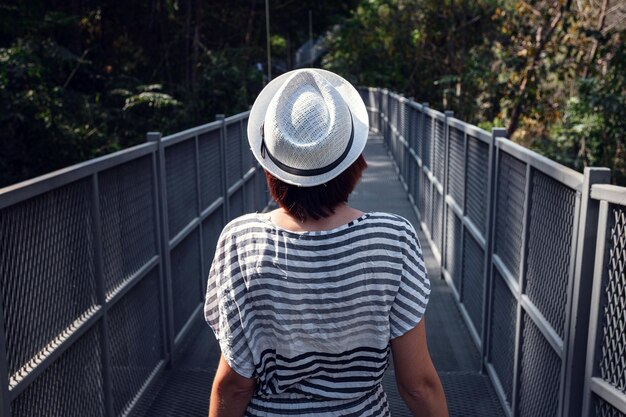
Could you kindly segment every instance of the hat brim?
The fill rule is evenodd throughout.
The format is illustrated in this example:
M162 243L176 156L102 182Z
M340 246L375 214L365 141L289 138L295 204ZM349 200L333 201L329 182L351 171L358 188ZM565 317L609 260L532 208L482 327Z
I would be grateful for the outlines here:
M349 167L361 154L365 147L369 132L369 119L366 107L357 90L345 79L329 71L318 69L307 68L288 72L272 80L261 92L255 101L250 112L247 129L248 140L253 154L263 168L282 181L290 184L305 187L309 187L323 184L334 178ZM354 136L351 148L346 157L338 166L323 174L312 176L299 176L284 171L273 163L272 159L262 156L261 151L262 138L261 133L261 127L264 123L267 110L272 99L283 84L298 71L312 71L325 78L340 94L349 108L353 118Z

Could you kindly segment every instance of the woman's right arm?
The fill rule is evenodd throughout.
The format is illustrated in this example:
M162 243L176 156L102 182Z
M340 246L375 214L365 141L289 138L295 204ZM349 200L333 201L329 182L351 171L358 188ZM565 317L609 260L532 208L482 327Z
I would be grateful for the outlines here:
M253 395L256 388L256 380L252 378L247 378L239 374L230 367L222 354L216 373L211 392L209 413L209 417L238 417L243 416Z
M417 326L403 335L390 341L393 358L397 387L401 396L414 417L435 417L448 417L448 410L444 392L438 375L431 360L426 342L425 319L422 319Z

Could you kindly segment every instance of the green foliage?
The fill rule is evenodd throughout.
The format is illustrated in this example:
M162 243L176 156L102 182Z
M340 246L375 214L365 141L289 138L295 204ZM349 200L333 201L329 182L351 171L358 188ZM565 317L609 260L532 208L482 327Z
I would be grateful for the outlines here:
M271 35L270 40L272 54L277 57L280 57L286 60L288 52L288 48L287 41L284 36L276 35Z
M324 67L343 74L354 82L361 85L384 86L402 91L406 90L409 81L406 74L410 72L410 64L407 60L393 58L404 58L409 53L408 49L412 49L411 42L411 32L402 30L411 24L406 20L412 16L408 13L402 13L396 0L372 0L362 2L356 9L350 19L343 23L341 30L333 33L329 39L330 51L323 61Z
M169 106L175 106L180 105L180 103L167 94L158 91L163 87L159 84L153 84L155 85L139 86L140 92L134 94L126 90L115 90L125 97L125 104L122 110L125 111L133 109L140 108L147 106L157 109L162 109Z
M189 111L195 115L195 124L197 120L212 120L216 114L231 114L248 110L256 95L262 87L263 75L259 72L253 69L247 61L247 56L251 52L241 48L231 48L204 54L199 65L200 73L197 85L188 102Z
M265 61L265 12L262 1L234 2L230 0L214 0L209 3L189 0L138 1L122 3L114 0L95 2L44 2L40 0L24 0L19 2L0 2L0 187L103 154L143 142L147 131L161 131L164 135L214 120L216 114L230 114L247 110L262 87L263 77L256 64ZM287 56L308 39L309 11L313 18L315 36L338 21L338 16L347 13L357 1L335 2L277 0L270 3L273 57L289 61Z
M9 48L0 49L0 145L0 170L3 182L8 183L45 172L92 156L91 149L103 146L105 139L98 128L100 112L99 105L80 93L64 88L74 68L81 63L80 59L49 40L39 41L19 40Z
M568 99L563 118L553 126L551 137L536 146L539 151L553 156L556 160L581 171L585 166L607 166L613 169L614 181L619 184L626 184L626 107L626 49L623 44L617 46L611 68L607 73L579 80L578 95Z
M626 185L626 146L624 136L626 116L626 65L623 52L626 26L608 10L591 1L545 0L530 2L519 0L445 0L362 0L345 23L328 39L331 50L323 62L326 67L346 75L357 84L385 87L429 103L436 108L453 110L458 117L487 129L498 126L506 127L510 138L580 171L586 165L604 165L613 168L615 182Z
M606 165L613 169L616 183L626 184L626 59L624 49L625 26L590 0L545 0L529 2L520 0L357 0L335 2L276 0L271 2L271 46L274 61L290 62L290 55L309 38L309 11L312 17L314 37L338 23L327 39L328 52L322 64L357 84L385 87L429 103L436 108L454 110L456 116L486 129L505 126L514 140L578 170L588 165ZM166 134L214 120L215 113L230 114L247 110L264 83L258 64L266 62L265 12L262 1L213 0L210 5L192 0L135 1L121 5L113 0L98 2L58 2L53 6L40 0L0 3L0 187L86 159L143 142L147 131L157 130Z
M432 0L363 0L348 20L329 38L330 52L323 62L325 67L343 74L358 84L385 87L428 102L435 106L441 105L454 111L460 117L470 119L475 115L476 100L484 73L488 72L489 56L480 51L493 29L488 25L495 1L461 1L455 6ZM468 54L473 55L474 59L467 59Z
M215 114L226 111L233 113L247 109L253 91L260 89L260 74L242 64L240 55L223 51L217 54L207 53L202 55L197 86L192 92L178 87L169 92L160 84L142 84L136 78L107 76L97 72L92 62L76 56L49 39L41 40L20 39L9 48L0 49L0 165L0 182L8 184L145 141L145 132L158 129L166 134L212 120ZM184 97L184 102L176 97Z

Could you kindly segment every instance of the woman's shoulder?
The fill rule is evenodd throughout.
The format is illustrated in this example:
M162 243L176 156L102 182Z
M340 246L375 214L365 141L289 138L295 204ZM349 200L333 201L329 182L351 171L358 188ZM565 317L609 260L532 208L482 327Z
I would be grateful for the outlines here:
M369 217L370 221L374 222L383 223L409 230L414 230L412 223L404 217L400 215L394 213L384 212L370 212Z
M399 243L407 244L407 245L412 246L416 245L421 248L419 241L418 234L414 226L409 220L402 216L394 213L382 212L371 212L369 218L372 226L384 227L385 228L392 229Z
M244 214L229 221L224 227L222 231L222 235L227 235L240 234L247 231L256 229L263 228L267 225L266 220L268 213L262 213L254 212L252 213Z

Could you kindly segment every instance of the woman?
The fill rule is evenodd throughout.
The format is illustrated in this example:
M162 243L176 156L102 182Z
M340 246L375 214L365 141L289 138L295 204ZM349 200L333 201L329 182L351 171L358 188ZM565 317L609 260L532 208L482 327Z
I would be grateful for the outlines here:
M219 340L222 354L212 389L209 416L335 416L340 415L373 416L391 415L381 381L392 352L399 392L414 416L448 416L442 387L427 350L423 316L430 291L418 238L411 224L400 216L384 213L364 213L347 205L348 197L367 166L362 154L368 135L368 113L357 91L344 79L323 69L294 70L275 79L264 88L252 107L248 123L248 136L253 154L266 171L269 189L279 208L271 212L245 215L230 222L221 233L209 277L204 315Z

